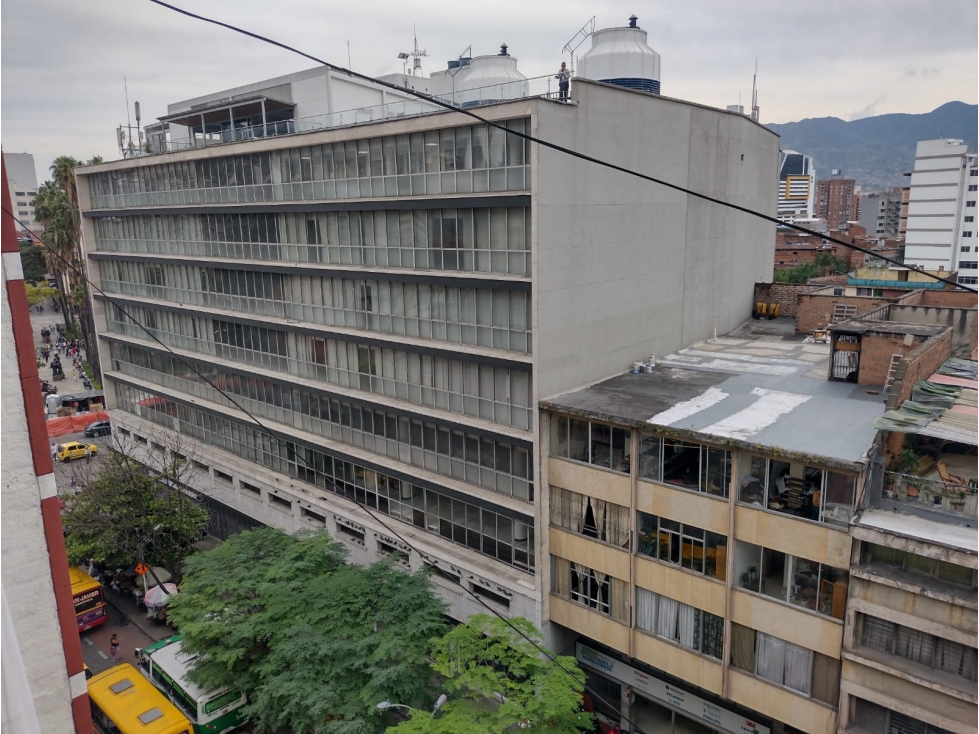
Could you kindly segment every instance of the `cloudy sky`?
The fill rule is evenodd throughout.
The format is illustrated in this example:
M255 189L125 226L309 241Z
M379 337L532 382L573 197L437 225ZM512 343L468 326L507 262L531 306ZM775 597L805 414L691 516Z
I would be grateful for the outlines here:
M780 123L824 115L851 119L894 112L923 113L949 101L977 102L977 5L975 0L823 0L817 4L774 0L662 0L656 3L570 0L497 0L487 3L377 0L367 3L304 0L173 0L174 4L263 33L324 58L346 65L348 40L353 69L372 75L401 71L398 52L411 49L413 25L417 26L420 46L429 52L425 72L435 71L472 44L474 55L495 53L504 41L528 77L551 73L562 60L561 47L594 15L599 28L623 25L633 12L661 57L663 94L720 107L750 99L752 69L757 58L762 121ZM181 16L142 0L32 0L2 5L1 128L4 151L34 153L40 181L47 177L48 163L57 155L118 157L113 130L127 119L123 76L127 77L130 102L140 100L145 122L166 113L166 104L312 66L295 55Z

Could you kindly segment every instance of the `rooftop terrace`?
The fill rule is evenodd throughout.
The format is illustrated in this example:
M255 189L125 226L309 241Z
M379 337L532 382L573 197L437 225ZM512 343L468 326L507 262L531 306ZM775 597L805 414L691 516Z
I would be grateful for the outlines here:
M863 464L877 434L873 421L884 412L882 387L826 381L829 344L806 343L793 333L791 319L750 323L734 333L700 343L661 358L650 373L620 375L588 387L544 400L544 408L639 428L659 429L659 432L856 470Z

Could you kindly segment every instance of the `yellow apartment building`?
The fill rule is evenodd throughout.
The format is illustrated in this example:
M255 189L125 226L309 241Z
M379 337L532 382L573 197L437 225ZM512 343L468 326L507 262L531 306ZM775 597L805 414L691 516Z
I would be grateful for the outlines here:
M659 360L651 370L621 375L542 403L542 511L541 526L549 525L542 554L545 589L543 616L550 626L551 639L575 654L588 675L598 716L629 731L692 733L832 732L837 729L841 666L852 541L848 529L868 478L876 432L872 423L884 410L880 388L826 380L828 346L775 336L715 338Z

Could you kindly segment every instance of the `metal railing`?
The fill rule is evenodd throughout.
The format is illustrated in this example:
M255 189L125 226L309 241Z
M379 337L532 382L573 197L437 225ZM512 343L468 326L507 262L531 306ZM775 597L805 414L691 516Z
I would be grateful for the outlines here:
M977 518L977 488L905 474L885 471L883 491L886 499L916 504L921 507L973 518Z
M171 138L153 141L140 155L154 155L195 148L344 127L401 118L407 118L444 112L445 108L428 101L416 98L367 107L357 108L302 118L284 120L196 135L189 138ZM555 75L548 75L459 91L432 97L459 108L469 108L492 103L530 98L560 99L560 93Z

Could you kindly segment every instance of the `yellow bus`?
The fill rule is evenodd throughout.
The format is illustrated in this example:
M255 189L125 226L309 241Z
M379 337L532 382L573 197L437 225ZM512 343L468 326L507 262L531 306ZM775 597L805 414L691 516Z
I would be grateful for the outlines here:
M130 664L120 664L88 679L88 691L94 728L101 734L191 734L192 728L188 719Z
M99 582L88 574L77 568L69 567L69 574L78 630L81 632L106 622L107 614L103 588Z

